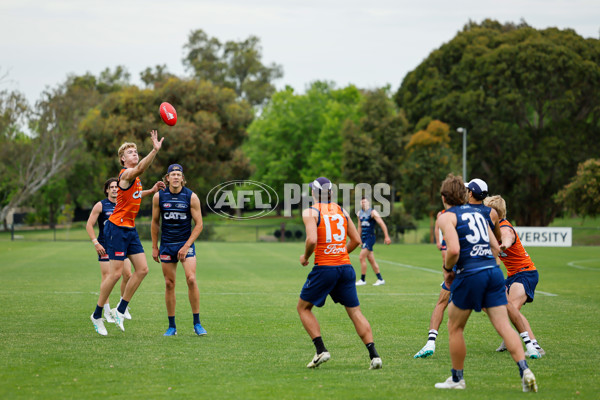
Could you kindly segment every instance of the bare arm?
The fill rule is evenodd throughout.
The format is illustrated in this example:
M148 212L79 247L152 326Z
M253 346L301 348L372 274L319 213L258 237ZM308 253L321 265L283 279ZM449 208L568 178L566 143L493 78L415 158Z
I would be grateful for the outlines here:
M98 242L94 229L94 225L95 225L102 210L102 206L101 202L97 202L94 206L87 221L86 226L86 230L90 239L94 245L95 249L99 255L103 255L107 253L106 252L103 246Z
M440 212L438 212L435 223L434 228L434 239L438 250L441 250L442 246L441 241L439 236L439 232L440 228L439 229L438 219L442 213Z
M438 219L438 223L447 245L447 249L445 261L443 266L444 272L444 277L447 287L450 287L456 273L452 269L459 259L460 253L460 245L458 235L456 229L456 215L453 213L443 213Z
M306 231L305 251L300 257L300 261L301 265L305 266L309 264L309 259L313 253L316 247L317 241L317 226L315 218L316 211L310 208L303 210L302 216Z
M501 229L502 234L500 247L502 251L503 251L511 247L514 243L516 239L514 231L508 226L504 226L505 229Z
M160 262L159 257L158 239L160 219L159 194L157 193L153 196L152 205L152 214L151 229L152 251L152 257L156 262Z
M493 233L497 241L501 241L501 235L502 237L499 221L499 217L497 211L493 208L491 208L490 217L494 225Z
M138 163L135 167L131 168L127 168L121 175L119 179L124 184L120 185L123 188L129 187L133 181L145 171L153 161L156 155L161 148L164 137L159 140L157 139L158 134L156 130L151 130L151 137L153 144L153 148L151 152Z
M357 221L358 225L357 229L358 231L358 235L361 236L362 234L362 223L361 225L360 220L359 213L356 213L357 217Z
M203 228L203 223L201 211L200 202L198 196L193 192L191 199L190 206L191 204L191 214L194 221L195 225L188 239L184 245L178 252L178 258L180 261L184 261L188 251L191 246L197 238L201 232Z
M361 243L361 237L348 213L344 209L344 215L346 216L348 223L348 238L351 240L346 243L346 249L348 254L355 250Z
M500 247L492 230L488 225L488 233L490 236L490 247L498 265L500 265L499 252L500 254Z
M145 190L142 191L142 198L146 197L148 195L157 193L158 191L166 188L166 186L164 182L162 181L157 181L153 186L151 189Z
M391 242L391 240L388 233L387 227L385 223L379 214L376 210L373 210L371 214L382 230L384 234L384 243L388 246Z

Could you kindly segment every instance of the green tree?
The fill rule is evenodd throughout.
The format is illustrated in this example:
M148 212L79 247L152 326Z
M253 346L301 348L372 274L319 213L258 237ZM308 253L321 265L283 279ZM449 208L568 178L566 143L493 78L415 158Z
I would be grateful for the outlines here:
M403 202L407 210L414 218L429 217L430 225L431 241L434 237L434 227L436 212L440 210L442 206L439 193L441 183L452 169L454 156L450 147L449 125L437 120L428 123L426 128L418 131L411 136L410 140L406 146L407 156L401 167L402 181L402 190Z
M354 183L368 183L372 185L382 182L387 183L391 186L392 205L395 201L395 193L401 181L400 171L399 167L405 154L404 149L408 131L408 122L403 111L398 109L388 93L389 87L365 91L359 110L360 118L358 122L348 120L342 131L344 143L343 142L342 173L344 179Z
M282 66L276 64L264 65L262 61L262 49L259 38L252 35L242 41L228 41L223 44L217 38L211 37L199 29L191 32L188 38L188 42L184 47L187 53L183 60L184 65L197 79L210 81L214 84L231 88L241 98L246 100L253 105L262 105L270 98L275 91L275 87L272 82L284 76Z
M434 51L413 71L407 75L395 96L397 104L405 110L412 124L425 117L443 120L454 128L463 127L468 128L468 176L486 179L492 192L502 193L511 207L511 213L520 225L547 225L559 209L552 198L574 173L578 163L598 154L600 150L600 143L596 139L600 132L600 41L596 39L584 39L571 30L546 29L536 30L523 23L516 25L487 20L479 24L470 22L450 41ZM458 135L450 142L454 152L460 154L461 142Z
M305 94L296 95L290 87L275 94L249 128L250 138L245 150L254 166L253 178L269 185L282 197L285 183L295 183L299 184L309 182L319 176L325 175L334 180L341 176L342 146L341 128L345 120L357 120L358 105L362 96L353 85L342 89L335 89L334 84L327 82L314 82Z
M558 204L575 213L584 217L588 216L595 217L600 214L600 159L590 159L578 165L577 173L565 187L558 192L555 199Z
M171 77L156 89L140 89L132 85L110 94L88 113L80 128L87 145L87 150L94 155L95 163L102 168L101 181L117 174L121 167L117 158L117 149L125 141L136 143L142 157L151 149L149 134L150 129L158 128L160 137L164 136L165 140L161 150L143 178L143 184L147 186L162 178L169 164L178 163L183 165L188 186L202 197L216 184L236 178L240 179L249 176L249 163L239 148L247 136L246 129L252 119L252 110L248 103L239 99L232 90L216 86L209 82ZM177 109L178 123L170 128L160 120L158 109L162 101L169 101Z

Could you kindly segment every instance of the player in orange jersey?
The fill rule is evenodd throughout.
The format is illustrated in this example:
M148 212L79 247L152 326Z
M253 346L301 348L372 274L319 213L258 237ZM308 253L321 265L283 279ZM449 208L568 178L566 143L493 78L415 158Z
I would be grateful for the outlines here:
M151 152L140 161L136 145L132 143L125 143L118 149L118 155L123 168L119 174L117 204L105 227L107 250L110 260L110 270L106 279L102 282L99 299L91 319L95 329L100 335L108 335L101 316L103 306L106 302L114 286L122 274L125 257L130 260L135 270L125 288L122 299L117 308L112 310L115 322L123 332L124 330L123 322L125 318L125 311L133 295L148 272L148 267L144 251L135 227L135 219L139 210L142 198L165 188L164 182L160 181L155 184L152 189L143 191L139 177L151 164L162 145L164 138L158 140L156 130L151 130L151 139L154 147Z
M348 213L337 204L330 201L332 184L327 178L321 177L311 183L312 193L315 205L303 211L302 215L306 230L305 252L300 257L300 263L304 266L308 265L310 256L315 253L314 267L309 274L300 294L297 308L302 324L311 338L316 348L316 354L307 367L314 368L330 359L330 354L325 347L321 335L320 326L312 310L313 306L322 307L328 295L337 303L342 304L354 324L356 331L369 351L370 360L370 369L381 369L382 361L375 348L371 327L368 321L361 312L355 284L356 274L350 262L349 255L360 243L360 236Z
M508 304L507 309L511 321L520 334L527 348L526 355L531 358L539 358L546 353L538 344L527 318L519 311L524 304L533 301L535 291L539 278L538 272L533 262L523 246L511 223L506 218L506 202L499 194L486 199L484 204L495 209L500 218L500 226L502 234L500 247L501 249L500 258L504 263L508 276L505 283L507 290ZM505 351L506 348L503 342L496 351Z

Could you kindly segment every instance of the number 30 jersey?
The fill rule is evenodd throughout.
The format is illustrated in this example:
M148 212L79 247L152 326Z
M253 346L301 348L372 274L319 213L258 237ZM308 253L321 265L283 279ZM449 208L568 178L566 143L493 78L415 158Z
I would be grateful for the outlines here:
M319 215L317 221L317 245L315 251L315 265L324 266L329 266L350 265L350 260L346 248L346 240L347 236L348 222L342 208L337 203L317 203L312 208L318 211Z
M488 227L492 225L489 213L488 207L475 207L468 205L450 207L447 211L456 214L457 222L456 228L459 239L460 249L460 255L457 264L457 273L470 273L489 268L497 267L496 261L491 249L489 231Z

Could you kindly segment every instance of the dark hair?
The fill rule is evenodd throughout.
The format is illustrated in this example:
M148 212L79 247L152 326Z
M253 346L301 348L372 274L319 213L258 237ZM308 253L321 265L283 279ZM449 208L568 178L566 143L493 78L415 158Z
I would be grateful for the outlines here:
M116 178L109 178L104 184L104 192L106 197L108 197L108 191L111 183L114 182L118 182L118 179Z
M441 185L440 192L444 197L447 204L451 206L455 206L462 205L466 203L467 194L467 190L464 184L462 177L454 175L450 173L442 183Z
M326 202L331 202L332 196L331 190L320 190L313 188L312 187L313 197L316 199L317 203Z

